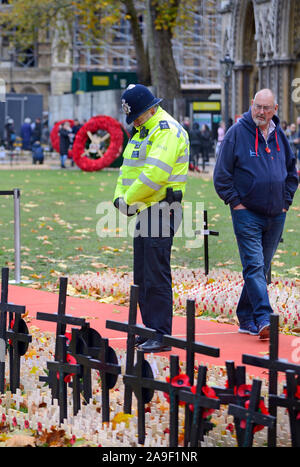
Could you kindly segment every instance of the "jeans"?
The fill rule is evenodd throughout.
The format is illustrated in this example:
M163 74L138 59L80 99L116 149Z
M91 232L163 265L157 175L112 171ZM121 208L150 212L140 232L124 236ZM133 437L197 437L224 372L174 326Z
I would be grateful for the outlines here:
M262 323L269 322L269 314L273 312L269 300L267 289L267 281L266 277L270 268L272 258L276 250L282 234L286 216L285 211L274 217L268 217L246 209L235 210L231 209L232 220L243 268L243 272L244 284L236 311L239 322L242 326L253 322L259 327Z
M65 168L65 163L68 158L68 155L60 155L61 164L61 168Z

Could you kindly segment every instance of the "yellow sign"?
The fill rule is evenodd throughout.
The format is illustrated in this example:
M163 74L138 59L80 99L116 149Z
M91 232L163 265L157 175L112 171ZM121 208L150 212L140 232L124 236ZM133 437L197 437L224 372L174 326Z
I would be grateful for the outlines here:
M109 76L101 75L100 76L94 75L96 76L92 76L92 85L95 86L109 86Z
M216 101L205 101L201 102L193 102L193 110L196 111L220 111L221 109L221 103Z

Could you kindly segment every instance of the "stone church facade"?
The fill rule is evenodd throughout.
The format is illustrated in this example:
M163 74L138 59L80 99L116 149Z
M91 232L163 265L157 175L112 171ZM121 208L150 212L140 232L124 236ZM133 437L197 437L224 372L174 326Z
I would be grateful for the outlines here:
M229 112L233 119L247 110L257 90L267 87L273 89L279 105L278 114L281 120L285 120L289 123L296 121L297 116L300 116L300 0L230 0L221 2L220 13L222 17L222 44L223 56L228 53L234 62L231 78L230 89L230 105Z

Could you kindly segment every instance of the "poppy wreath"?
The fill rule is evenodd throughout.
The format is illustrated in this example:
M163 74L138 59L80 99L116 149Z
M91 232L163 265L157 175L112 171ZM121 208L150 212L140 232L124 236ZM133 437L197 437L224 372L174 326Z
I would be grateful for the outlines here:
M120 123L116 120L108 116L98 115L100 116L93 117L81 127L76 136L73 146L73 159L77 166L81 168L82 170L91 172L100 170L111 165L114 160L118 158L122 151L124 138L122 129ZM103 130L109 133L110 139L108 146L102 157L92 158L87 155L86 143L88 142L89 136L88 134L97 134L98 130Z
M60 152L59 141L60 143L59 130L61 125L66 121L70 123L71 127L75 126L74 125L74 121L70 119L64 119L57 122L56 122L51 131L50 136L51 143L54 150L59 153ZM72 158L72 151L71 148L68 152L68 158Z

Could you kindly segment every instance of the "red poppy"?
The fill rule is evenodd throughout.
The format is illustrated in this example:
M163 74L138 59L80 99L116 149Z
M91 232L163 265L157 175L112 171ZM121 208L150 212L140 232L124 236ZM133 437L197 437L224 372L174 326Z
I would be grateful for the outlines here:
M65 332L65 336L67 339L67 345L69 345L71 341L72 337L72 333L70 332Z
M206 385L202 387L202 392L206 397L211 398L218 399L218 398L213 388L210 387ZM202 417L203 418L208 418L213 413L215 409L211 408L204 409ZM191 392L195 395L197 391L197 387L196 386L192 386L191 388ZM194 405L190 403L189 408L192 412L194 409Z
M190 387L190 383L188 375L181 373L180 372L177 376L173 377L171 381L171 385L175 387L182 388L186 387ZM170 403L170 395L167 393L163 393L168 402ZM179 401L179 405L181 406L185 406L187 404L183 401ZM166 381L170 383L170 377L166 377Z
M226 426L226 430L227 430L231 433L233 433L234 429L234 425L231 423L230 423Z
M71 354L67 353L66 359L67 363L73 364L77 364L77 360ZM69 373L71 374L67 374L64 378L64 381L67 383L71 382L72 378L75 374L76 373ZM59 372L57 372L57 379L59 379Z
M298 399L300 399L300 385L297 385L296 390L295 397Z
M243 397L249 397L251 395L252 385L243 384L239 386L238 385L237 392L236 390L238 396Z
M97 171L102 169L111 165L114 160L122 153L124 137L121 124L116 120L108 116L99 115L91 118L90 120L81 127L76 136L73 146L73 160L83 171ZM108 147L102 157L92 159L86 155L86 144L89 138L88 134L96 134L99 130L103 130L109 133L110 139Z
M5 422L6 420L6 416L3 412L2 417L2 422Z
M28 429L29 427L29 422L30 421L26 420L25 419L24 424L25 429Z
M15 322L15 321L13 318L10 323L10 329L13 329ZM8 341L9 345L12 345L12 341L10 338Z
M269 415L269 413L265 405L263 400L260 400L258 410L259 408L259 412L263 413L265 415ZM253 428L253 433L255 433L262 430L264 427L264 425L256 424L255 424ZM244 419L242 419L240 423L240 428L245 429L246 427L246 420ZM245 403L245 408L248 409L250 404L250 400L247 400Z

